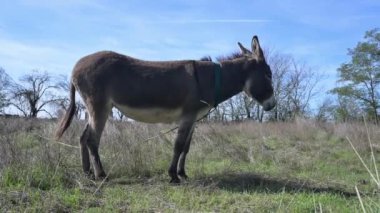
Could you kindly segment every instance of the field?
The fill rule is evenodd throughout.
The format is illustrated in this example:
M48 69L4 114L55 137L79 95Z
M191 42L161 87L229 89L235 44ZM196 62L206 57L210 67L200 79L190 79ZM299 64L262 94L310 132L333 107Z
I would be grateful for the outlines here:
M340 124L320 123L299 119L291 123L266 123L262 124L250 122L222 124L218 123L201 123L197 125L187 162L187 172L190 177L187 181L179 185L170 185L167 170L171 158L175 132L154 137L174 126L168 125L152 125L112 121L108 122L102 138L100 152L104 166L109 175L109 181L92 181L82 175L78 145L80 135L85 123L75 120L60 142L52 139L56 125L56 121L0 118L0 212L73 212L77 211L92 212L141 212L318 212L360 212L364 209L368 212L380 212L379 186L374 181L379 178L376 171L380 166L380 132L377 126L350 123ZM374 177L365 168L347 140L350 140ZM374 165L370 150L378 161ZM355 190L356 185L361 197ZM368 145L371 139L373 146Z

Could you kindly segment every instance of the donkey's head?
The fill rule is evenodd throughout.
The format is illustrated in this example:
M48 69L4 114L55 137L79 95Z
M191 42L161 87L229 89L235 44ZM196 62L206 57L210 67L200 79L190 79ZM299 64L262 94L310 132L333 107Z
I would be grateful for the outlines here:
M257 36L253 36L252 41L252 52L247 49L238 41L238 44L246 60L245 63L244 68L247 72L247 76L244 87L244 91L251 97L260 103L265 111L271 110L276 105L276 101L273 94L272 77L272 73L270 68L266 61Z

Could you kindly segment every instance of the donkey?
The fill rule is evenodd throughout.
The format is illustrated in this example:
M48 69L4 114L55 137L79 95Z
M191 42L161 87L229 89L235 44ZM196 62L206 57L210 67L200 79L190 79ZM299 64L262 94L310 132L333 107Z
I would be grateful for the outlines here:
M100 138L108 117L114 106L128 117L137 121L152 123L165 123L178 122L179 125L174 147L174 152L168 172L173 183L179 183L181 178L186 179L185 164L186 156L189 150L196 120L208 113L211 108L239 93L244 90L246 94L255 99L267 111L272 109L276 103L273 93L271 69L266 62L257 36L253 36L251 46L252 52L238 42L241 52L241 56L230 60L225 60L215 64L211 61L196 61L192 60L172 61L144 61L109 51L98 52L84 57L78 61L73 70L71 81L69 108L60 122L56 134L57 140L61 137L72 121L75 110L75 94L77 90L84 102L88 113L88 121L80 138L80 144L83 170L86 175L90 175L97 179L106 178L98 152ZM92 163L93 172L90 168Z

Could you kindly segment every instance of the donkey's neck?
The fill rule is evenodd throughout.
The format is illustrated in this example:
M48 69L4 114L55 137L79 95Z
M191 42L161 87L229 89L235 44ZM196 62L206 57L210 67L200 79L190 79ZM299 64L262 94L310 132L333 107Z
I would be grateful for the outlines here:
M243 61L239 61L233 60L235 61L224 61L220 62L221 66L221 85L220 100L217 100L218 104L224 101L241 92L242 91L247 77L247 73L243 67L244 66L244 62Z

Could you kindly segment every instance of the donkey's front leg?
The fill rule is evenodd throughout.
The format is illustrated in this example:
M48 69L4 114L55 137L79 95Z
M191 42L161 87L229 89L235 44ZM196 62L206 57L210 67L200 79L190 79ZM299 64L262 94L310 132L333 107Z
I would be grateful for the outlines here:
M194 126L193 124L191 131L188 136L182 152L179 159L178 168L178 176L184 179L186 179L189 177L186 175L185 168L186 157L190 147L190 144L191 142L194 129L195 124Z
M180 179L178 178L177 171L178 164L179 158L181 154L184 150L186 145L186 143L191 137L193 127L195 120L195 116L186 116L181 120L178 131L176 140L175 141L174 152L171 164L168 171L171 178L171 183L180 183Z

